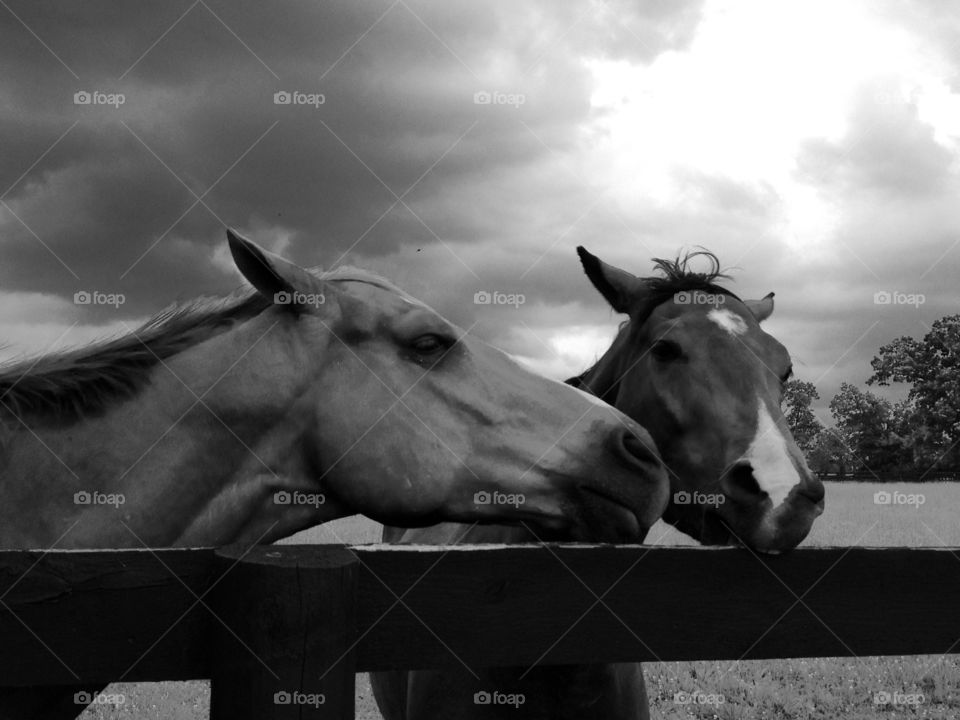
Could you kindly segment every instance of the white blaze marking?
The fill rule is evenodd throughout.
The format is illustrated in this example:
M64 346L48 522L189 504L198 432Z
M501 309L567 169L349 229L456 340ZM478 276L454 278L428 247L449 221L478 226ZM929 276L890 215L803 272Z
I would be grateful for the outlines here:
M714 308L707 313L707 317L719 326L728 332L734 335L743 335L748 329L745 321L738 315L727 309Z
M790 490L800 483L800 477L790 458L784 437L770 415L763 400L758 398L759 405L756 435L743 458L751 464L754 476L760 488L770 496L774 508L778 507L786 498Z

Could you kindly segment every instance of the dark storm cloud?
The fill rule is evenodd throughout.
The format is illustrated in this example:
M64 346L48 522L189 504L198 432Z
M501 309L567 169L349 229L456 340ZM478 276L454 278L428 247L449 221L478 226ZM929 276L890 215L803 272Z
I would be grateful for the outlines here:
M545 3L288 3L91 3L68 7L46 2L11 2L0 26L0 46L5 102L0 114L0 186L4 257L0 285L5 291L28 290L70 296L79 287L126 293L125 312L138 316L164 305L172 298L227 290L237 279L211 260L224 223L261 233L255 238L269 245L280 231L290 239L289 255L305 264L331 264L349 249L351 257L392 256L406 248L497 240L505 248L539 241L525 216L537 216L542 189L528 181L521 196L501 197L489 183L504 174L522 177L552 155L577 147L577 128L589 115L590 80L582 56L649 61L665 49L688 44L698 21L699 3L612 3L602 6ZM124 94L120 107L73 104L78 91ZM324 95L322 105L276 105L273 94L281 90ZM520 107L474 104L475 92L522 93ZM470 205L483 197L502 205L480 214Z
M777 310L768 328L793 351L801 379L819 379L824 405L844 380L863 382L878 346L902 334L920 335L935 318L960 311L954 279L960 275L960 213L953 206L960 187L952 166L953 153L909 101L870 87L856 100L839 137L811 137L799 150L795 177L826 201L836 214L815 247L786 242L790 225L780 187L696 167L672 168L662 182L677 193L665 201L584 172L575 160L592 154L595 138L584 132L598 111L590 106L593 78L583 59L602 58L643 65L692 43L700 18L700 3L421 2L244 3L88 3L78 6L24 1L7 4L37 36L0 7L0 194L1 291L46 293L70 300L79 289L124 293L127 302L118 309L35 303L64 323L107 324L151 314L175 299L228 291L240 282L223 257L225 223L307 265L351 262L382 272L462 326L514 352L551 361L554 351L543 342L553 328L615 327L619 320L585 278L573 249L577 244L636 274L650 275L652 257L674 257L681 248L707 247L734 273L729 287L746 298L777 292ZM926 293L927 303L918 308L876 305L875 292ZM917 37L941 37L947 54L953 19L939 32L933 19L911 10ZM474 305L474 294L483 290L525 295L520 307ZM74 105L79 90L125 94L121 107ZM318 107L274 104L274 92L296 90L325 96ZM474 103L478 91L523 95L520 106Z

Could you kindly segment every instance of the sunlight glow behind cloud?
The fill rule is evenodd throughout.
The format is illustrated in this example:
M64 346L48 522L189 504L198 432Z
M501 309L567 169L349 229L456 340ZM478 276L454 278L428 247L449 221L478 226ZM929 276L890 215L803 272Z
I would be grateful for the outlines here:
M8 102L0 110L5 149L0 291L67 300L84 287L124 293L129 303L116 310L35 304L46 314L35 322L0 314L0 333L11 352L35 352L76 318L84 338L151 315L175 300L230 291L241 282L223 242L223 223L304 265L349 263L380 271L457 323L557 379L580 372L604 350L620 321L585 279L573 250L578 244L626 271L647 275L654 257L672 258L694 246L708 247L733 274L731 289L748 298L776 290L779 310L769 327L822 381L825 401L843 380L862 382L879 345L903 334L919 335L937 318L960 310L955 279L960 272L960 11L945 3L690 0L650 3L615 0L577 5L543 0L466 3L408 0L387 12L376 0L286 4L284 11L217 0L195 8L113 1L69 17L33 0L10 0L11 7L76 73L71 75L21 24L0 25ZM119 110L73 105L80 76L85 84L124 91L129 101ZM327 102L309 110L272 103L276 90L324 92ZM472 297L480 290L525 294L528 303L515 309L475 305ZM872 296L879 290L926 294L922 308L877 307ZM524 95L522 105L477 104L478 90ZM169 26L184 11L183 19L157 42L156 28Z
M930 82L935 63L917 47L916 38L868 13L863 3L772 3L758 1L708 4L696 39L688 52L665 52L648 66L602 60L588 60L596 84L591 101L598 115L594 134L601 138L595 159L621 193L631 197L639 194L665 202L677 201L679 191L672 179L672 169L684 166L747 181L762 179L772 185L785 203L788 222L799 224L786 229L784 239L801 238L801 242L830 234L830 212L793 178L795 158L800 141L810 137L837 139L842 133L854 99L864 90L874 93L878 104L915 101L939 106L927 115L940 119L946 101L942 85Z

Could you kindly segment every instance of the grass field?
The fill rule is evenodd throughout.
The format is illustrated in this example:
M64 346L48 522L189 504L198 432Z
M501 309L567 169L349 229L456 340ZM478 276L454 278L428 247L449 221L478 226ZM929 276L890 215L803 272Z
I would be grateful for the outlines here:
M960 718L960 657L911 656L907 657L725 662L648 663L644 667L654 718L718 718L722 720L800 718L860 720L879 717ZM818 546L960 546L960 484L946 483L895 486L903 492L923 494L925 502L919 505L878 505L873 502L878 485L828 483L826 510L804 544ZM124 694L125 702L118 706L91 706L81 717L87 720L95 718L150 718L180 720L207 718L210 693L206 682L114 685L107 692ZM361 518L348 518L296 536L289 542L378 542L379 526ZM363 720L379 720L366 677L357 678L357 717ZM659 522L648 537L651 544L676 545L696 543ZM880 705L874 701L879 692L897 698L897 704ZM675 702L678 692L696 702Z

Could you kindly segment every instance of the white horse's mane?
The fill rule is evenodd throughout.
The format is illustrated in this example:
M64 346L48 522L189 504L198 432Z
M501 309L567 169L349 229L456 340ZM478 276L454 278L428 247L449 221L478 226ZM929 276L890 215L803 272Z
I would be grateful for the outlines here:
M115 401L135 395L146 383L153 368L163 360L228 329L238 323L255 317L274 305L270 300L247 286L226 296L212 297L206 296L172 304L149 319L135 331L117 337L37 358L16 359L0 365L0 416L22 419L28 415L59 424L68 424L85 415L102 412ZM309 271L325 282L360 282L381 288L411 301L420 303L385 278L366 270L348 266L342 266L327 272L314 268Z

